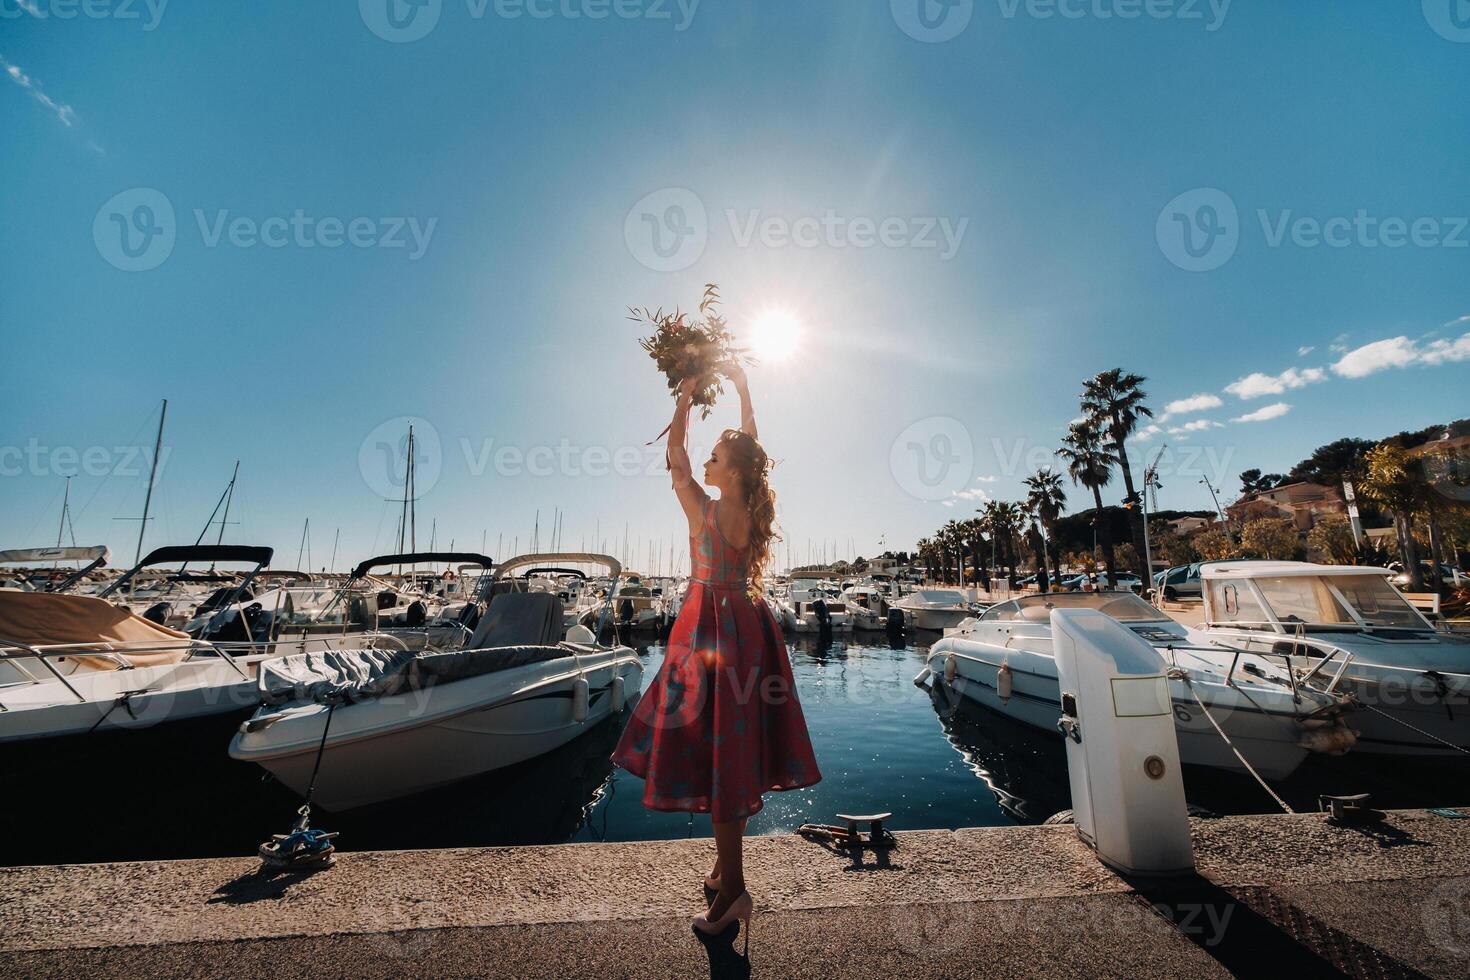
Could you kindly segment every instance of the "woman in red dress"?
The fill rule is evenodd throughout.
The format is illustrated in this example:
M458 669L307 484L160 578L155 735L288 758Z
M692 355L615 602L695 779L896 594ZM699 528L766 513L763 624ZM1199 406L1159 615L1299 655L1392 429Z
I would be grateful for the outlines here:
M761 578L774 534L775 497L767 482L769 460L759 443L746 379L738 366L729 373L741 397L742 428L724 431L704 466L704 483L720 491L714 500L693 480L685 433L696 380L682 384L669 436L669 463L675 491L690 525L691 574L681 611L672 629L663 668L640 701L613 755L613 762L645 780L644 806L654 810L711 813L718 859L705 885L716 894L706 914L693 922L696 932L720 935L735 919L745 920L747 950L752 902L743 880L742 846L746 820L762 808L764 792L810 786L820 778L780 630L761 593Z

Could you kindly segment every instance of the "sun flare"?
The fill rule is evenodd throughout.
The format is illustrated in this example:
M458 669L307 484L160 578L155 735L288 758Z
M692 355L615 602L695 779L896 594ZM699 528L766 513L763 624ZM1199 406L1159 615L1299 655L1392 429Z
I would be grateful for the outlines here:
M764 363L786 361L797 351L802 333L802 325L798 317L788 310L772 310L759 315L752 324L749 335L746 341L752 354Z

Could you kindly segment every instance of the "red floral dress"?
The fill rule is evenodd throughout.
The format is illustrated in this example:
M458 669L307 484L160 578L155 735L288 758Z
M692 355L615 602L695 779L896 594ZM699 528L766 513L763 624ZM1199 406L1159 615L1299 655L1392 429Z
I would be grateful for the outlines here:
M810 786L821 779L798 698L780 629L763 598L749 596L746 554L725 540L716 523L713 500L706 502L702 529L691 538L692 574L678 619L672 628L663 667L639 702L611 759L645 781L644 806L652 810L708 812L716 823L750 817L763 807L762 793Z

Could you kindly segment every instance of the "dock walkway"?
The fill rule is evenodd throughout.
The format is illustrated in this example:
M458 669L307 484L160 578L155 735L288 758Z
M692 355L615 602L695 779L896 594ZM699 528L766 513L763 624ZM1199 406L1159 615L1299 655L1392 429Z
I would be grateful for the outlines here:
M714 858L711 840L342 854L335 868L309 876L259 877L257 861L243 858L0 869L0 976L261 977L335 976L674 977L726 976L903 978L985 976L1179 977L1332 975L1470 977L1470 822L1421 811L1396 811L1378 828L1333 827L1320 815L1237 817L1192 821L1200 879L1167 885L1126 881L1102 867L1069 827L1005 827L900 833L900 848L862 865L795 836L757 837L747 844L748 882L758 904L749 963L718 947L711 954L690 935L689 918L701 909L700 879Z

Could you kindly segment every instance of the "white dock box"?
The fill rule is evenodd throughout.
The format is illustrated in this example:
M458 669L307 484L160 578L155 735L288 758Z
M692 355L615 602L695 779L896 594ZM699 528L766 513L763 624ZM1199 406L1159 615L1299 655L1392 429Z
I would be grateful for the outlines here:
M1091 609L1053 609L1051 616L1054 650L1061 688L1063 715L1058 724L1065 736L1074 818L1080 837L1095 849L1101 861L1121 872L1140 875L1184 874L1195 870L1174 720L1164 661L1151 645L1108 616Z

